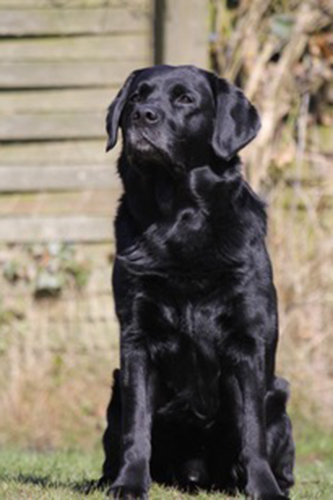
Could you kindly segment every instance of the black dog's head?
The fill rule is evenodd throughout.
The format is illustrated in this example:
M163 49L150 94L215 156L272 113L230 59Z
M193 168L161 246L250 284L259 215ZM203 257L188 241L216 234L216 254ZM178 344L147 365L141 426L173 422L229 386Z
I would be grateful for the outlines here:
M260 127L260 120L255 109L238 88L213 74L192 66L157 66L133 72L129 77L109 108L107 119L107 128L108 136L107 151L116 145L118 128L122 128L125 153L130 162L138 166L145 164L159 164L184 170L207 163L213 154L227 161L234 157L238 151L251 141L256 135Z

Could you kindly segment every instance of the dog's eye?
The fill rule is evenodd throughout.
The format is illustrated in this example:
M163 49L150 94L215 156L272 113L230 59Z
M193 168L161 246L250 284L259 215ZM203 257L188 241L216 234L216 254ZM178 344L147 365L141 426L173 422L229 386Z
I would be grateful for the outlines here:
M183 94L178 97L177 98L177 102L180 102L182 104L191 104L193 102L193 98L189 95L187 94Z
M190 95L186 94L182 94L177 98L177 102L184 104L189 104L193 102L193 98Z
M129 100L134 103L139 101L140 99L140 94L137 92L136 92L130 96Z

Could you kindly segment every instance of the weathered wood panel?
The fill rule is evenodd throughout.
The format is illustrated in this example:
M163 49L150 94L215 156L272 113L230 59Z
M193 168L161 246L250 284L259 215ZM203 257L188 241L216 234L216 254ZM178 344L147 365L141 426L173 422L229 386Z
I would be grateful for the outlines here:
M99 35L107 33L128 33L147 32L150 27L150 16L145 12L138 9L122 8L112 7L114 8L90 8L82 9L68 8L30 9L28 12L23 9L1 9L0 14L0 36L40 36L44 35L51 36L87 34L92 34Z
M153 2L147 0L0 0L0 87L3 91L0 96L0 189L3 193L0 199L0 240L6 243L23 243L43 241L103 242L112 240L113 230L112 221L121 189L115 166L121 144L106 156L105 114L108 106L130 72L136 68L149 65L153 57L153 49L151 27Z
M147 66L147 61L138 59L136 62L126 61L103 62L91 61L46 63L0 63L0 88L12 89L40 88L75 87L87 87L92 86L111 87L109 86L119 87L127 77L130 72L139 67Z
M111 188L115 189L119 188L119 180L114 169L101 167L77 166L62 167L52 166L47 167L43 166L37 167L6 167L0 166L0 184L2 192L23 192L43 190L45 191L54 190L93 189L106 189Z
M113 236L112 224L109 218L105 217L98 217L72 216L62 217L59 216L54 218L50 217L12 217L0 219L0 240L4 243L21 243L55 241L84 242L91 242L111 240Z
M24 217L30 214L40 217L75 216L73 215L97 216L108 217L112 224L120 193L119 189L109 189L107 190L95 190L51 192L17 193L7 193L0 196L0 217L12 218L14 224L17 217Z
M107 61L118 60L131 60L133 61L142 60L151 56L151 50L147 41L147 33L129 34L114 36L110 35L106 36L84 36L32 38L15 40L11 39L5 39L0 42L0 61L16 61L20 62L25 61L44 61L93 60L103 60Z
M5 166L14 165L21 167L42 165L46 166L91 165L104 165L112 168L119 155L121 146L121 142L112 150L106 154L105 151L106 141L106 137L100 140L84 140L51 142L14 143L0 144L0 154L1 164Z
M0 93L0 114L36 113L43 114L45 113L74 112L94 112L98 111L106 113L107 108L116 95L118 88L107 88L97 89L99 88L87 89L78 88L76 89L64 89L52 90L44 89L36 91L32 90L28 92L24 91L9 91Z
M5 116L0 114L0 140L5 141L61 139L92 138L100 138L105 136L105 113L90 113L81 113L73 114L69 113L47 114L20 114Z
M13 9L48 9L51 7L63 10L80 7L80 8L103 7L113 8L114 7L120 7L125 8L129 7L135 11L138 9L142 10L149 9L150 5L150 0L55 0L0 0L0 8Z

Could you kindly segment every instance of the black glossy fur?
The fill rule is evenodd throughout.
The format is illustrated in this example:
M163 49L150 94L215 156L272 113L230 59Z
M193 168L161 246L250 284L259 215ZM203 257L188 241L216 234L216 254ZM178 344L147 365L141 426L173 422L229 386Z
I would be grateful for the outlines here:
M270 261L265 245L266 217L263 204L242 178L238 151L254 138L260 126L258 114L239 89L210 73L190 66L159 66L133 72L111 106L107 118L108 150L116 144L119 125L123 134L123 148L118 166L124 189L116 220L117 255L113 273L114 298L121 329L121 369L115 372L113 394L108 410L108 427L104 436L105 460L101 485L110 483L109 493L118 498L147 498L151 480L189 490L200 488L245 492L250 498L267 499L287 498L293 480L294 448L290 421L285 410L288 394L287 382L275 376L275 354L278 337L277 305Z

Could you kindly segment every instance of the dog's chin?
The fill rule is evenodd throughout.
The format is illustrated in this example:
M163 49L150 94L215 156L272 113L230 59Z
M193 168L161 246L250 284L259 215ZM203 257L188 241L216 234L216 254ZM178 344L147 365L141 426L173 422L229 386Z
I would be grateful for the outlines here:
M131 136L126 140L125 145L125 150L127 154L128 158L133 165L140 167L144 165L156 164L161 165L166 164L171 162L166 152L155 143L147 137L141 135L139 136Z
M164 169L173 176L178 175L184 170L182 165L174 160L168 151L170 149L160 144L158 140L155 140L144 134L129 133L125 139L125 152L129 162L133 167L141 171L147 171L147 169L152 169L160 168Z

